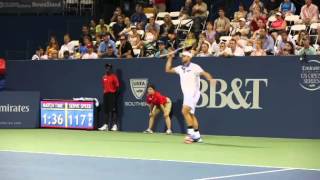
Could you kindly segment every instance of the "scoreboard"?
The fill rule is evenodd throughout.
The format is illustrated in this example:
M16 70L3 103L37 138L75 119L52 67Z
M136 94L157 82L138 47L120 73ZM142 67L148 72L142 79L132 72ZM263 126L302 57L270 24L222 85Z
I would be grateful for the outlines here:
M40 104L41 106L41 128L60 128L81 129L94 129L94 109L95 105L94 101L86 101L64 100L42 100Z

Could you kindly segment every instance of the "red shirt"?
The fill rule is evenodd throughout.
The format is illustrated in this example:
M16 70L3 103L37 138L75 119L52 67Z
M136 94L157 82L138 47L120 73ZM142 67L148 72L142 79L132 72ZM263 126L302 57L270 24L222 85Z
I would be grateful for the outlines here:
M108 75L104 75L102 79L103 83L104 93L115 93L119 88L119 81L116 75L115 74L112 74Z
M148 95L146 100L148 104L153 105L157 105L155 106L162 105L163 105L167 103L167 97L162 95L158 92L157 91L152 95Z
M6 70L6 63L4 59L0 59L0 75L4 75Z

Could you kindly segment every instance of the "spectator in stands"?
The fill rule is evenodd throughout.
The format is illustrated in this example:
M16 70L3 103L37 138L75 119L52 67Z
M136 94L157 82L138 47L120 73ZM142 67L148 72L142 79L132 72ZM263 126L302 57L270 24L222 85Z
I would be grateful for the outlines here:
M125 35L121 35L119 38L120 44L118 50L118 57L121 58L130 58L134 57L133 49L132 48L131 44L127 41L127 37Z
M153 6L156 10L156 12L165 12L166 10L166 0L152 0L153 4Z
M288 41L285 43L284 44L284 48L282 48L278 54L279 55L286 56L291 55L295 55L295 51L294 44L292 42Z
M307 36L305 36L303 40L303 48L299 50L298 55L302 56L303 55L316 55L316 49L310 45L310 38Z
M124 20L123 16L119 15L117 19L117 21L112 27L112 29L113 37L117 40L120 34L120 32L122 32L126 26L125 27Z
M212 44L215 40L215 35L214 26L212 22L210 21L208 21L206 27L205 33L206 37L206 40L210 42Z
M193 4L192 0L186 0L184 6L181 8L180 13L180 18L182 19L186 19L192 16L192 10Z
M112 46L114 54L117 55L117 51L116 47L115 42L110 39L110 34L108 33L102 35L103 40L100 44L98 50L98 56L101 58L105 57L107 53L107 50L110 44Z
M97 35L95 39L95 41L96 41L94 45L94 49L98 50L101 42L102 40L101 41L101 36L99 35Z
M148 43L156 42L156 41L158 38L158 34L156 30L153 26L148 26L148 28L147 28L144 36L144 40L147 44Z
M241 34L241 37L246 38L248 38L249 32L250 34L250 29L246 24L246 19L244 18L240 18L239 21L239 27L237 27L232 35L233 35L238 32Z
M92 44L91 40L89 36L84 36L82 40L81 38L79 41L80 46L79 47L79 51L81 55L81 56L88 52L87 44L88 46L88 44Z
M64 56L64 52L67 51L71 54L73 53L73 49L74 47L72 43L71 44L71 39L69 34L65 34L64 37L64 43L60 48L59 54L59 58L63 58Z
M118 18L117 20L118 16L122 16L123 18L124 15L122 11L121 7L117 6L119 7L116 7L115 11L113 12L113 16L111 17L110 22L117 22L118 20Z
M195 46L192 47L197 53L200 52L202 43L207 42L208 42L206 35L205 31L204 33L203 31L199 36L198 41L196 38L197 42L196 41L197 45L195 49Z
M296 49L299 50L303 47L303 43L304 43L303 39L306 37L307 33L306 31L300 31L296 40L296 47L297 45Z
M278 43L278 48L280 52L283 51L286 46L286 45L289 41L293 46L293 50L295 47L295 43L294 39L290 36L287 35L289 34L285 31L283 31L280 33L281 37L281 38Z
M226 46L226 42L222 41L222 43L221 41L219 45L219 49L214 55L214 56L221 57L228 57L232 55L231 49Z
M91 44L87 44L87 46L88 52L83 55L81 59L97 59L98 57L98 56L94 51L94 46Z
M218 13L219 15L219 16L214 22L214 29L216 33L216 40L218 40L221 36L225 36L228 35L230 28L230 21L226 16L225 18L225 13L223 9L219 9Z
M275 12L279 10L279 6L281 2L281 0L266 0L265 3L265 7L267 11L269 16L272 16L270 15L275 14Z
M99 19L99 23L96 27L96 33L101 34L102 30L102 27L104 27L108 30L106 31L109 32L109 27L106 23L105 25L105 21L103 19Z
M71 57L72 57L69 52L70 51L64 51L63 56L62 60L63 59L65 60L72 59Z
M192 7L192 17L194 22L193 25L194 33L198 36L202 30L202 23L204 22L207 17L207 4L201 0L196 0L196 4Z
M283 0L283 2L281 3L279 7L279 11L284 15L291 15L295 14L296 8L294 3L292 2L290 1L292 0Z
M125 35L129 35L127 34L131 32L131 21L129 17L125 17L124 19L124 23L125 27L124 28L120 33L120 35L124 34Z
M165 46L165 42L161 40L159 40L157 44L158 44L158 50L155 55L155 57L160 58L161 56L166 57L164 55L168 54L168 51Z
M35 54L32 56L32 60L40 60L41 58L44 54L44 49L42 47L38 47Z
M54 50L58 51L59 49L58 41L57 40L55 36L51 36L50 39L49 43L46 49L47 54L49 50Z
M243 4L240 4L239 7L238 11L234 13L234 21L240 21L241 18L244 18L245 19L247 15L247 12L244 8Z
M264 23L265 24L267 20L266 16L262 13L261 14L261 10L258 8L256 8L252 13L251 11L249 16L248 14L248 21L251 21L250 26L251 30L254 31L258 30L259 29L257 21L261 19Z
M144 12L143 13L143 8L141 4L137 4L135 9L136 11L131 17L131 22L134 24L142 24L144 26L146 24L147 20L147 18Z
M259 0L254 0L249 9L252 13L255 9L259 8L261 12L264 8L264 6L263 2L262 2Z
M233 56L245 56L244 50L242 48L237 45L237 41L235 39L231 39L229 42L229 47L231 50L231 52Z
M91 20L90 22L89 29L89 33L92 39L95 39L96 37L96 24L95 20Z
M272 37L268 34L266 29L261 29L259 33L259 39L261 39L263 43L263 49L266 51L267 55L272 55L274 52L274 41Z
M265 56L267 55L265 51L264 51L262 46L263 46L262 42L263 44L262 40L259 39L255 41L255 46L254 50L251 54L251 56Z
M133 49L141 49L142 44L141 40L141 36L137 31L136 25L135 27L134 25L132 26L131 27L132 32L128 35L128 39Z
M212 56L212 55L210 51L210 43L206 41L202 43L201 46L200 52L196 55L199 57L207 57Z
M110 44L109 43L107 50L107 51L104 57L107 58L116 58L117 57L115 53L112 45Z
M146 25L144 30L146 31L147 30L149 26L153 26L153 27L157 32L158 35L160 32L160 25L155 22L155 17L153 16L152 15L149 19L149 23Z
M58 51L55 49L50 49L48 52L48 59L51 60L58 60Z
M254 32L251 38L251 39L255 40L256 39L259 37L259 33L261 29L265 29L266 27L266 25L263 19L258 19L257 24L258 29L255 31Z
M272 35L274 39L276 39L278 35L278 33L285 30L287 25L285 20L282 18L282 14L279 12L277 12L276 15L276 21L274 21L271 23L269 31Z
M88 26L87 25L83 25L82 28L81 32L82 30L82 36L81 34L82 38L84 36L92 36L90 34L90 30Z
M164 25L163 23L160 27L160 33L161 37L166 38L168 36L168 32L171 31L175 30L174 24L172 22L170 15L165 15L164 20Z
M177 35L175 31L174 30L170 30L168 33L168 36L166 40L167 41L166 44L166 48L169 49L171 48L175 50L179 48L180 44L180 42L177 38Z
M319 10L317 6L318 5L313 4L312 1L313 0L305 0L306 4L301 8L300 16L303 22L303 23L308 24L314 23L318 21L319 17Z
M195 47L196 45L197 40L194 33L190 31L187 35L187 37L184 42L184 47Z

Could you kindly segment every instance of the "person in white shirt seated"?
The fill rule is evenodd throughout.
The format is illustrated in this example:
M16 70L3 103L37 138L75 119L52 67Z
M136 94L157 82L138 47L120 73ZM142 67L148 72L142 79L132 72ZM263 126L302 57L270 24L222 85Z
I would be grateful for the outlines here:
M41 58L44 54L44 49L42 47L38 47L38 49L37 49L35 54L32 56L32 60L41 60Z
M98 57L97 53L94 52L93 45L92 44L88 44L87 46L88 50L88 52L83 55L82 58L83 59L97 59Z
M196 55L199 57L208 57L212 55L210 47L210 43L206 41L204 41L201 45L200 51L199 54Z
M244 50L240 47L237 45L237 41L235 39L231 39L229 42L229 47L231 50L232 56L245 56Z
M64 43L61 47L59 51L58 57L60 58L58 59L62 59L64 58L63 55L65 51L67 51L71 54L73 54L73 49L74 47L72 43L71 44L71 39L69 34L65 34L64 37Z
M221 57L228 57L232 55L231 49L227 47L226 42L222 41L223 42L220 42L219 46L219 50L215 52L217 53L214 54L214 56Z

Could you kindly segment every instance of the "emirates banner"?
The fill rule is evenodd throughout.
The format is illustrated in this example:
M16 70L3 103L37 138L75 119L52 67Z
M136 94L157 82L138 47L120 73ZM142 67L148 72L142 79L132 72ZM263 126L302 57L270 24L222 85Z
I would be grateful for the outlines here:
M0 13L61 13L63 9L63 4L62 0L49 0L51 1L43 0L0 0Z

